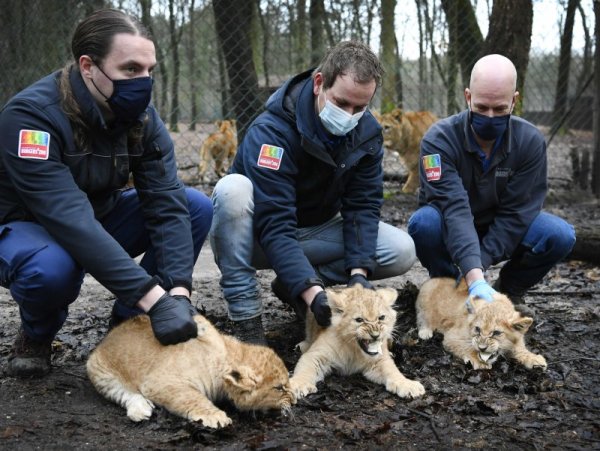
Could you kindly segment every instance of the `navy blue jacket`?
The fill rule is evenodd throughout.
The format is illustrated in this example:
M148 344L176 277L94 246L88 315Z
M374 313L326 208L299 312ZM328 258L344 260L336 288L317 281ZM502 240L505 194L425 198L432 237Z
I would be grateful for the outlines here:
M156 110L151 105L140 119L145 118L142 143L128 149L127 138L128 125L107 126L97 105L84 83L78 70L72 70L69 79L74 96L88 127L88 145L86 149L76 147L70 122L62 109L59 88L60 71L49 75L24 90L11 99L0 113L0 225L16 220L37 222L90 274L126 304L133 305L158 282L167 290L174 286L191 287L193 264L193 246L190 220L184 188L177 176L173 143ZM157 278L147 274L102 226L101 221L116 204L132 171L152 245L156 252ZM27 139L22 130L35 131L38 137L47 132L48 144L41 147L41 158L25 158L27 150L19 139Z
M345 250L345 269L364 268L370 273L374 270L378 225L383 196L382 147L381 127L367 110L355 129L345 136L330 142L316 114L311 71L307 71L289 80L271 96L266 105L266 109L251 125L238 150L231 172L243 174L252 181L254 192L254 229L256 237L277 275L295 297L309 286L308 280L316 277L314 270L298 244L296 229L324 223L340 212L343 218L343 234ZM274 157L270 157L265 145L272 146Z
M540 213L547 190L547 168L546 145L542 135L534 125L516 116L511 116L508 127L488 169L484 173L481 159L472 136L468 110L435 123L422 139L420 173L421 188L419 198L419 205L431 205L441 212L444 223L444 240L451 257L464 274L476 267L486 269L491 265L509 259L536 216ZM438 154L441 158L441 176L439 180L428 181L424 167L427 156Z

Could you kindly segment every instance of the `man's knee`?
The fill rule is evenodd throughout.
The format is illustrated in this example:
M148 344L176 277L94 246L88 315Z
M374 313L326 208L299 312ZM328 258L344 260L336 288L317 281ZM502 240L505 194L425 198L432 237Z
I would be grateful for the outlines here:
M537 235L537 239L533 239L533 243L529 243L534 254L545 254L548 259L558 261L567 256L574 246L576 239L574 227L559 217L546 213L541 213L534 222L535 228L533 235Z
M413 238L422 236L429 237L442 235L442 218L438 210L430 206L424 206L415 211L409 219L408 226L408 232Z
M237 217L244 213L252 214L253 208L253 186L251 181L246 177L240 174L230 174L219 180L213 191L212 199L215 216L222 218L229 216Z
M64 308L77 299L83 281L84 271L73 259L69 254L57 245L51 245L36 253L21 269L22 276L18 278L12 283L10 288L14 298L24 309L38 309L42 311L50 311Z

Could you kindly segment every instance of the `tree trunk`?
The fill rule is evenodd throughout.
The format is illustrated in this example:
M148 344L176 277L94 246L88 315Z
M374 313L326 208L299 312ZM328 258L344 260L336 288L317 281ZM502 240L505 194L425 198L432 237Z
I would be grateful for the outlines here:
M170 52L172 56L173 66L173 77L171 81L171 106L169 116L169 127L171 131L178 132L179 106L179 98L178 94L179 88L180 68L179 45L177 17L177 13L175 10L174 0L169 0L168 6L169 10L169 23L170 47Z
M426 84L425 79L426 75L425 74L426 71L425 66L426 62L425 45L425 36L423 12L423 4L427 0L415 0L417 11L417 19L419 34L419 50L418 73L418 80L419 78L418 89L419 109L424 110L426 91L425 86Z
M478 24L474 9L471 4L470 0L441 0L442 6L447 18L450 41L454 46L454 51L457 56L460 66L463 86L468 87L470 80L470 74L473 66L477 60L481 48L483 44L483 37ZM514 30L512 29L507 32L508 36L512 36ZM494 2L494 6L498 3L503 2Z
M191 114L189 130L196 130L196 125L198 117L197 94L198 89L196 81L197 80L196 69L196 57L195 46L196 48L195 31L195 0L190 0L189 11L189 34L188 53L190 92Z
M596 197L600 198L600 51L598 43L600 43L600 1L594 1L595 25L595 48L594 63L595 67L594 74L594 95L593 140L594 152L592 178L592 190Z
M568 3L564 27L561 38L557 81L555 91L555 97L552 122L554 128L558 129L560 126L561 119L565 114L567 108L571 55L574 22L576 10L579 0L569 0Z
M385 72L382 82L381 95L381 112L386 113L395 108L397 103L396 94L396 86L397 62L394 18L394 13L396 4L396 0L382 0L381 7L381 61L384 68Z
M517 74L517 89L521 95L515 109L515 113L519 115L522 110L522 103L524 96L525 77L529 58L533 17L533 9L532 0L504 0L494 2L490 19L489 31L486 39L477 56L478 58L488 54L495 53L504 55L512 61L516 68Z
M154 42L157 57L160 80L160 96L154 98L154 104L159 114L167 108L168 88L169 75L166 63L166 59L161 47L156 38ZM150 31L151 35L156 36L152 22L151 12L152 6L152 0L139 0L141 11L141 21L146 28Z
M311 0L309 10L311 34L311 56L310 61L312 66L317 66L325 53L326 49L326 39L327 33L325 32L326 28L325 26L326 20L324 5L323 0Z
M245 0L214 0L212 4L215 16L217 34L221 47L224 51L225 63L228 75L232 104L236 115L239 143L243 138L246 130L261 108L257 76L252 57L252 50L250 44L250 29L253 4Z
M298 0L296 3L297 19L295 25L295 41L296 45L295 54L295 67L296 71L302 71L306 69L308 64L308 60L307 56L308 50L308 39L306 9L306 0Z
M582 226L576 226L576 242L571 252L567 258L573 260L580 260L596 264L600 264L600 231Z

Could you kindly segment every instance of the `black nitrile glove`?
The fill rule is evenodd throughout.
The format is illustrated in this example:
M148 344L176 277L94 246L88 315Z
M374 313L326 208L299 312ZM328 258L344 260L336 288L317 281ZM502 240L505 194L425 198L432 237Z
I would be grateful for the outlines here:
M375 289L373 285L367 280L366 276L361 273L354 273L350 278L347 284L348 287L350 287L357 284L362 285L365 289L369 289L373 290Z
M191 301L187 296L183 295L171 295L172 297L181 301L185 301L189 303L192 316L197 314L204 315L205 315L205 308L201 305L198 307L194 306L191 302Z
M193 319L192 309L191 305L185 296L172 296L165 292L148 312L151 322L152 329L156 338L164 345L176 344L197 337L198 332L196 323Z
M325 291L321 291L316 294L314 299L310 306L310 309L313 313L318 324L323 327L328 327L331 323L331 310L328 301L327 296Z

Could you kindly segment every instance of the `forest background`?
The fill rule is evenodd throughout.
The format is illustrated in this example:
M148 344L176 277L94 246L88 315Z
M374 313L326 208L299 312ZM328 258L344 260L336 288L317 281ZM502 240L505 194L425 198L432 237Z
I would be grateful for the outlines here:
M430 110L441 118L465 108L463 94L473 63L486 53L501 53L512 59L518 70L518 88L522 96L515 112L541 127L549 142L558 133L594 129L594 110L598 111L600 76L594 77L595 39L595 16L600 8L599 1L586 0L196 0L0 0L0 51L3 63L0 67L0 104L40 77L70 62L70 39L75 23L98 8L115 7L138 16L154 36L157 52L153 101L172 133L185 133L177 141L178 149L197 148L206 135L215 129L213 121L224 118L236 118L240 138L269 95L289 77L316 65L328 47L348 38L367 42L380 56L387 73L372 105L383 113L397 106L407 110ZM576 149L575 162L588 161L582 187L600 193L600 163L600 145L597 138L592 149Z

